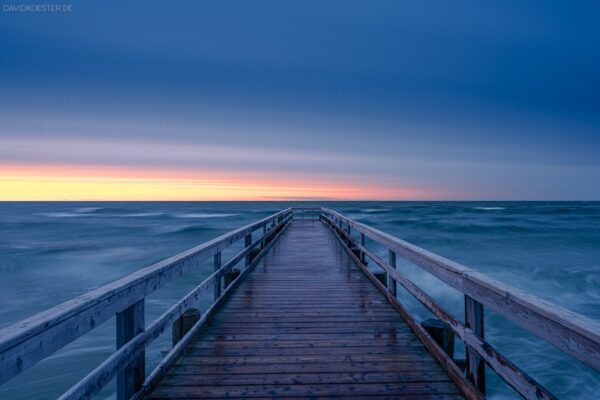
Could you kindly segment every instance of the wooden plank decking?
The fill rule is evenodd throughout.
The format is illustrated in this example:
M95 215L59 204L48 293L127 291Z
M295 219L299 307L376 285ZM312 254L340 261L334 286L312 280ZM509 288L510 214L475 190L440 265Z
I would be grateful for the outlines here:
M423 399L452 399L463 398L458 389L388 302L359 269L345 251L332 232L320 221L294 221L271 251L243 281L208 325L193 342L152 395L152 399L229 398L280 398L377 397Z
M487 371L493 372L525 399L556 400L556 396L497 350L484 336L484 309L489 309L596 371L600 371L600 323L483 275L478 272L327 208L287 208L132 273L0 330L0 386L116 315L117 350L62 394L60 400L90 399L117 378L117 399L139 400L149 398L339 398L344 397L438 399L458 398L485 399ZM146 297L209 258L213 258L215 271L150 323L143 320ZM463 323L396 268L396 256L402 257L464 295L465 318ZM143 367L147 349L159 336L171 331L174 345L148 375ZM422 326L394 295L397 286L403 288L402 297L411 294L437 318ZM454 338L460 340L466 348L466 360L452 358ZM201 317L195 307L208 291L215 295ZM242 241L243 250L227 260L222 260L223 251ZM373 244L388 255L383 257L372 249ZM223 291L224 283L234 282Z

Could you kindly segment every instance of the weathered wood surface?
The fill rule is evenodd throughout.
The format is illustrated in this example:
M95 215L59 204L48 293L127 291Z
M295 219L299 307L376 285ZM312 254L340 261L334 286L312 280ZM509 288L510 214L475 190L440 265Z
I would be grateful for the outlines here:
M454 358L455 340L455 335L451 328L450 328L443 322L437 319L428 319L420 323L421 325L438 345L446 352L450 358Z
M152 322L144 331L133 338L120 348L96 368L79 381L60 397L60 400L74 400L89 399L103 387L110 382L116 373L120 371L142 353L146 347L162 333L193 304L198 302L200 294L209 288L216 282L220 282L222 276L233 268L237 262L241 261L250 250L261 243L262 237L230 259L226 264L212 274L157 319ZM196 322L152 372L144 382L141 389L134 395L135 399L146 393L181 354L187 346L189 341L198 332L225 297L230 292L228 287L217 300L208 308L203 316ZM264 240L269 242L264 248L264 255L285 229L291 219L291 215L288 215L268 233ZM244 270L244 274L251 270L249 268ZM255 263L261 260L259 256Z
M531 332L566 353L600 372L600 323L591 319L546 301L488 277L471 269L366 225L348 218L332 210L323 208L323 212L336 221L340 221L396 253L403 256L442 281L472 298L523 328Z
M466 358L466 376L473 382L480 392L485 394L485 364L483 358L478 354L476 350L468 346L467 345ZM465 295L465 328L470 329L479 339L484 339L484 313L482 304L471 298Z
M172 347L176 346L179 341L187 334L201 317L201 313L200 310L194 308L190 308L177 319L172 325Z
M507 359L492 346L481 338L472 329L467 328L452 315L446 311L428 295L419 288L410 280L400 273L382 258L361 244L355 244L360 252L372 260L399 283L422 304L428 309L448 327L472 350L485 360L492 369L526 399L551 400L556 398L549 391ZM412 318L399 304L400 313L408 320ZM450 359L450 367L457 374L459 372L452 367L455 363ZM344 236L346 231L341 228L338 233ZM345 236L344 241L349 237ZM334 222L329 219L329 223ZM431 349L435 354L435 349ZM392 302L396 299L392 298Z
M467 380L456 364L417 321L389 290L386 284L387 280L383 282L374 273L370 271L357 254L358 250L354 250L349 246L357 247L361 250L367 250L364 246L356 244L353 240L348 240L347 230L342 229L339 223L332 225L333 230L347 252L364 273L384 296L397 312L402 316L404 320L434 358L443 368L451 379L456 383L466 397L472 400L479 400L483 399L483 395ZM391 274L394 273L397 277L399 272L390 267L387 271ZM324 219L326 223L332 222Z
M99 325L116 314L153 292L173 279L182 275L185 271L207 259L258 229L291 214L291 209L286 209L276 214L228 233L196 247L137 271L129 275L4 329L0 330L0 384L6 381Z
M294 221L271 251L243 281L203 331L197 336L151 396L155 399L192 398L252 398L377 397L428 399L457 399L462 397L458 389L398 314L355 264L329 229L319 221Z
M142 299L116 315L116 336L117 348L123 347L128 342L137 335L143 332L145 327L145 301ZM128 400L134 393L140 389L145 377L145 353L142 352L117 375L117 400Z
M171 350L156 367L149 376L144 383L141 390L136 393L132 400L144 399L155 388L185 351L190 343L205 326L215 313L226 300L248 273L252 271L253 267L259 263L264 255L268 253L271 247L275 244L291 222L292 216L288 215L276 225L272 226L270 231L264 237L261 253L252 261L251 265L240 273L226 288L222 296L218 299L209 307L201 318L179 342ZM221 271L227 270L233 266L229 261L228 264L222 267ZM231 260L234 260L243 255L243 251Z

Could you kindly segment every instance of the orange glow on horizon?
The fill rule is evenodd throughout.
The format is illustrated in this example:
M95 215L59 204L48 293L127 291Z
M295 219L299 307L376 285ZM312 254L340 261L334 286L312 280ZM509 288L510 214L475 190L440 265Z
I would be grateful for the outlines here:
M420 189L390 188L367 184L363 185L343 183L331 178L297 176L293 174L286 174L245 171L238 172L224 171L197 171L170 169L135 168L129 167L33 165L0 165L0 201L162 201L272 200L402 200L431 198L434 193Z

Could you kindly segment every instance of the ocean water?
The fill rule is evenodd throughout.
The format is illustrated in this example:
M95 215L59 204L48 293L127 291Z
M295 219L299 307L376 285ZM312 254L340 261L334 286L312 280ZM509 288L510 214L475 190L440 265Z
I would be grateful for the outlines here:
M4 327L128 274L138 269L289 206L326 206L479 271L487 275L596 320L600 320L600 202L333 202L311 203L255 202L185 202L35 203L0 203L0 329ZM594 399L600 392L600 375L491 312L485 311L486 340L562 399ZM54 399L114 351L114 318L0 387L0 399ZM208 263L149 297L146 304L148 322L158 316L194 285L210 274L212 266ZM400 269L461 320L463 315L462 295L409 263L399 262ZM491 373L487 373L489 397L495 399L517 398L516 394ZM166 334L147 351L149 369L160 359L160 351L168 349L170 338ZM399 297L420 320L431 315L401 290ZM114 398L114 388L111 384L97 398ZM386 249L376 248L383 256Z

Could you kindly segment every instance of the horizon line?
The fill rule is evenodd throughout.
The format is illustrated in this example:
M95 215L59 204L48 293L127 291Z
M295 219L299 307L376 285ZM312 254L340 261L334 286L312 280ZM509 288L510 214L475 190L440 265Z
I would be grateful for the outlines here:
M364 200L350 199L304 200L285 199L277 200L183 200L91 200L0 200L0 203L60 203L91 202L102 203L159 203L204 203L227 202L231 203L252 202L256 203L261 202L266 203L270 202L293 203L303 202L308 203L323 202L327 203L336 202L349 202L353 203L366 202L395 203L402 202L406 203L413 202L511 202L600 202L600 199L588 200L590 199L569 199L565 200L549 199L463 199L424 199L416 200L410 199L390 200L388 199L384 200L374 199Z

